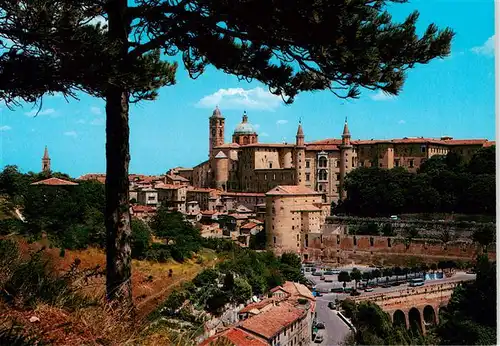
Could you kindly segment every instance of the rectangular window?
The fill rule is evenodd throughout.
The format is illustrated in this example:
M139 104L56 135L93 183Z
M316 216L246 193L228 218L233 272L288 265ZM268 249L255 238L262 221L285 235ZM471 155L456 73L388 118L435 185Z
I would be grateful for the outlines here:
M309 168L310 168L310 161L306 161L306 166L304 167Z
M394 162L394 166L397 167L401 166L400 165L400 163L399 159L396 159Z
M264 180L267 180L267 174L264 174Z
M414 167L414 160L413 159L409 161L409 167L412 168Z
M425 146L421 146L421 153L425 153L426 149Z
M306 173L306 181L310 181L310 173Z
M272 162L269 162L269 168L272 169Z

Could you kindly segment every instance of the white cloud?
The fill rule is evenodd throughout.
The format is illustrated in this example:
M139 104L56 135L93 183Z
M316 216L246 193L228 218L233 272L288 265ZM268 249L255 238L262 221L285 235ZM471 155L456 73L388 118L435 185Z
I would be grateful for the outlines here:
M84 119L79 119L79 121L78 119L76 123L79 124L85 124L86 123Z
M405 120L400 120L399 119L398 124L405 124Z
M1 126L0 127L0 131L7 131L13 129L9 126L5 125Z
M390 100L395 98L394 96L386 93L381 90L380 89L377 93L370 96L372 100L377 101L381 101Z
M93 107L90 108L91 113L95 114L96 115L101 115L102 113L101 109L98 107L93 106Z
M260 87L246 90L242 88L236 88L220 89L216 92L210 95L205 96L197 102L196 107L203 108L215 108L217 105L221 110L228 109L254 109L272 111L277 108L282 104L282 100L280 96L274 95Z
M101 126L105 124L104 118L97 118L93 120L89 123L92 125L99 126Z
M66 136L73 137L77 137L77 133L74 131L66 131L68 132L64 132L65 137Z
M35 116L52 115L56 112L55 111L53 108L48 108L50 109L42 110L39 113L38 110L39 109L34 109L29 112L26 112L25 115L33 117ZM38 113L38 115L37 115L37 111Z
M259 136L264 137L269 137L269 134L265 132L263 132L259 134Z
M483 45L471 48L472 52L479 55L494 56L495 50L495 44L494 39L495 41L495 35L494 35L489 38L486 41Z
M282 120L277 120L276 123L278 125L283 125L288 123L288 120L280 119Z

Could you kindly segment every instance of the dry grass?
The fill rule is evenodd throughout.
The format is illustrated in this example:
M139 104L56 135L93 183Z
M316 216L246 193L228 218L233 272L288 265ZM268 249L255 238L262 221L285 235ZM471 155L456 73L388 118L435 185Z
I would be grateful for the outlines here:
M14 322L24 326L27 333L36 335L55 345L171 345L171 335L165 330L155 329L153 334L143 333L147 326L145 317L157 308L159 304L163 302L173 289L180 284L193 278L205 267L213 265L218 261L213 252L206 250L195 258L184 263L170 262L161 264L143 261L133 261L132 270L133 298L136 309L134 321L127 318L131 313L113 310L104 303L105 284L104 277L93 278L88 282L76 282L79 292L100 302L95 306L79 308L72 312L42 304L37 305L35 309L15 309L0 303L0 311L2 311L1 325L8 325ZM90 268L98 266L105 269L105 253L97 249L91 249L80 251L66 251L64 258L59 256L61 250L47 248L46 255L52 259L56 270L64 271L68 269L77 257L81 262L79 268ZM28 244L20 239L20 248L24 253L41 248L44 243ZM39 322L29 322L32 316L39 318ZM168 277L169 269L173 269L173 277ZM185 341L180 345L188 345Z

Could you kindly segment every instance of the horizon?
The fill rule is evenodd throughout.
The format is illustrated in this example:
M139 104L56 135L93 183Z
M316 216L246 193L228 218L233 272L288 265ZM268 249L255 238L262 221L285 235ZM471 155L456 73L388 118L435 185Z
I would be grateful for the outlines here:
M390 139L409 137L437 138L448 136L458 139L480 139L495 140L494 47L494 2L440 0L431 2L419 0L404 4L394 4L388 8L394 20L400 22L413 10L419 10L418 35L433 21L440 29L449 26L456 32L450 56L443 59L436 59L425 65L418 65L407 73L407 79L399 96L391 97L379 91L374 92L363 90L358 100L342 100L327 91L300 93L293 105L285 106L280 97L271 95L264 84L242 82L211 67L197 80L190 80L182 66L178 69L176 86L161 88L158 101L140 103L130 107L130 173L150 175L162 174L174 167L192 167L206 160L208 156L208 119L217 104L226 120L225 142L230 142L232 133L245 110L257 131L261 143L294 142L299 119L302 121L306 142L340 137L346 116L353 140ZM15 165L23 172L40 172L44 149L47 144L53 170L76 177L89 173L105 173L104 100L78 94L80 101L72 100L66 101L58 95L45 98L39 114L35 117L37 109L28 105L11 111L5 107L0 107L0 167Z

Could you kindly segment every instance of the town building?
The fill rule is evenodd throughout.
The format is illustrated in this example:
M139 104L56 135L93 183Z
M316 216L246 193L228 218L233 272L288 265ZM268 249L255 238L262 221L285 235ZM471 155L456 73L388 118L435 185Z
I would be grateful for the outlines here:
M231 143L225 143L225 118L217 107L209 119L209 148L208 159L192 168L175 168L168 172L173 175L179 175L189 180L193 186L204 188L213 188L229 192L264 193L279 185L300 185L325 194L326 202L330 203L344 197L341 193L345 176L353 169L359 167L377 167L389 169L396 167L403 167L414 173L424 161L435 155L446 155L450 150L459 153L468 161L478 149L495 144L485 139L456 140L451 137L431 138L416 137L410 138L379 140L353 140L346 119L340 138L332 138L305 143L305 133L301 122L298 126L295 143L260 143L257 132L250 122L247 112L243 113L242 122L233 130Z
M300 254L303 248L307 247L309 234L319 234L321 231L326 219L330 214L330 207L329 203L325 203L325 199L324 195L307 187L298 185L289 185L283 186L279 185L266 193L266 220L265 225L267 238L268 248L279 254L286 252L294 252Z

